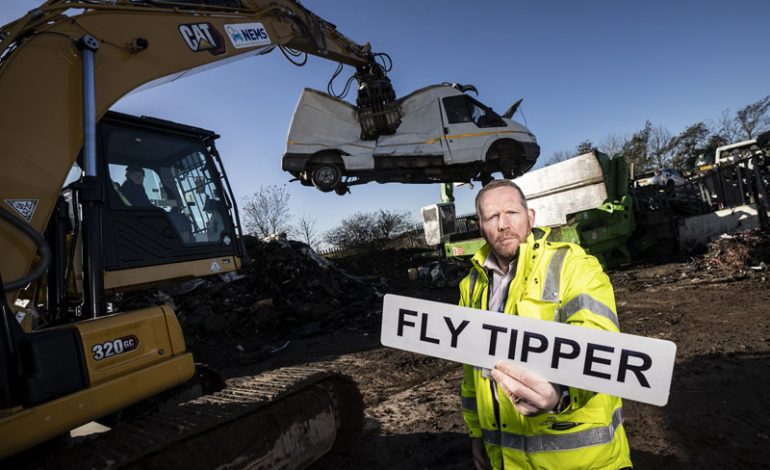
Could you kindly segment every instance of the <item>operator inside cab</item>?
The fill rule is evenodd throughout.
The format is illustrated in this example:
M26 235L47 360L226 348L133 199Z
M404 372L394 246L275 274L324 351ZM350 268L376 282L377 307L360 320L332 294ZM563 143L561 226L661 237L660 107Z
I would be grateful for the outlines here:
M144 169L138 166L128 165L125 173L126 179L122 184L120 188L121 193L132 207L142 207L153 206L148 197L144 187L144 181L145 173Z

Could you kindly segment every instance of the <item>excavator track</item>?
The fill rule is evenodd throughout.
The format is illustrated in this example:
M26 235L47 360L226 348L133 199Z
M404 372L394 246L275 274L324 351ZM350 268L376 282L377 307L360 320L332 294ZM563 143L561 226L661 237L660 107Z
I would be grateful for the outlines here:
M305 468L329 453L343 453L353 445L363 426L363 401L355 383L347 376L310 367L288 367L253 376L228 379L225 388L220 391L122 423L96 438L77 444L69 449L34 458L26 456L18 468L107 469L121 468L162 469L176 468L195 469L227 468L232 469L294 469Z

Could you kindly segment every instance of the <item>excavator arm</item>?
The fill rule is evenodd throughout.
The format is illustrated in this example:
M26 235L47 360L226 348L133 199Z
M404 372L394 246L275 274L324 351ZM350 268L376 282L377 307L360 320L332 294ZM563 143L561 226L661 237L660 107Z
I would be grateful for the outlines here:
M134 1L124 0L109 1L67 0L50 0L43 5L32 10L28 14L4 27L0 47L4 50L11 46L18 47L28 38L44 32L54 32L48 28L54 24L73 18L67 13L74 9L84 9L78 17L78 22L86 15L98 12L116 14L102 20L127 22L132 14L139 22L160 16L220 18L226 22L233 20L241 23L245 20L268 22L265 26L274 32L272 46L280 45L357 67L365 67L370 64L371 48L369 44L359 45L338 32L335 27L293 0L233 0L185 1L161 0ZM135 42L122 45L135 52L146 49L148 45L138 35ZM152 26L147 25L136 32L151 30ZM165 73L159 68L158 73Z
M192 72L249 56L265 54L278 47L299 51L356 67L359 84L359 105L363 117L366 112L380 113L396 99L384 70L376 61L369 44L358 44L338 32L335 27L292 0L236 0L142 1L51 0L0 30L0 101L4 110L0 115L0 153L3 169L0 173L0 208L4 212L0 232L0 272L7 285L17 288L27 280L39 246L19 223L9 224L10 214L32 231L41 233L46 226L63 182L85 144L88 152L89 121L87 115L89 95L88 82L92 80L92 122L97 120L120 98L134 90L174 80ZM82 63L91 56L93 76L89 78ZM389 133L395 129L379 128L373 132Z
M101 217L127 217L123 221L173 219L160 208L114 208L109 203L110 176L103 174L110 160L96 150L105 127L131 129L131 133L115 133L118 149L143 139L165 151L176 162L190 154L185 145L180 152L164 144L167 134L186 141L204 135L213 142L214 133L164 121L107 114L107 109L129 92L176 79L196 71L281 48L287 53L303 52L356 67L359 84L358 108L363 130L371 135L394 132L398 113L391 84L368 44L357 44L293 0L191 0L187 2L143 0L51 0L0 30L0 255L0 309L0 459L181 384L195 375L195 367L173 308L161 305L105 316L103 245L139 233L136 244L148 244L149 234L170 230L170 238L184 246L168 222L155 232L128 231L113 240ZM73 458L33 466L106 466L162 462L167 453L190 456L189 468L211 468L247 459L251 468L303 468L326 453L349 445L363 423L363 403L354 383L343 376L314 369L290 367L267 374L228 381L221 390L187 402L186 413L157 417L169 426L113 427L111 449L127 449L123 456L78 447ZM66 292L69 282L62 282L66 235L71 237L71 249L82 239L84 300L69 324L27 331L18 324L14 302L18 290L49 271L48 279L35 284L35 298L41 290ZM176 277L178 271L193 277L193 266L216 255L217 241L208 240L192 247L191 260L176 258L176 272L154 263L111 270L113 275L130 271L135 278L113 283L113 289ZM200 458L189 450L212 438L232 444L232 436L244 436L238 447L248 450L248 459L238 452L222 452L217 461ZM56 201L75 161L86 174L71 192L77 195L71 204ZM55 212L59 222L63 205L72 209L74 221L82 221L80 236L48 221ZM115 162L126 165L145 156L132 150ZM195 190L207 181L188 185L192 199L204 197ZM216 150L197 141L196 154ZM167 173L178 179L199 169L192 161L189 173ZM159 244L147 249L161 252L171 245ZM82 463L85 455L99 460L94 465ZM213 171L211 181L219 181L218 172ZM218 213L215 199L209 209ZM52 277L62 285L53 289Z

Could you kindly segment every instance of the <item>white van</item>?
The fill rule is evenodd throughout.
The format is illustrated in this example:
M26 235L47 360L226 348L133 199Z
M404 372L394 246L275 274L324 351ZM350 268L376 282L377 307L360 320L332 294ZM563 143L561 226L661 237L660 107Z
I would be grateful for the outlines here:
M522 175L534 165L541 151L534 136L526 127L510 119L521 101L516 103L502 116L452 85L433 85L416 91L398 100L401 122L394 134L380 136L373 140L362 140L356 107L342 100L320 91L305 88L295 111L288 137L287 148L282 160L282 167L304 185L312 185L324 192L333 191L345 195L349 186L374 181L381 183L393 182L414 183L486 181L495 172L501 172L503 177L512 178Z

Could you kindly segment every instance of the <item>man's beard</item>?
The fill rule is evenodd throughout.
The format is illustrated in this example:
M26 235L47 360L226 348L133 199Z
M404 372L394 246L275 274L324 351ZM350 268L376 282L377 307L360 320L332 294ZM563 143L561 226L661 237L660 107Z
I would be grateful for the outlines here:
M509 263L516 258L521 242L518 236L511 234L502 240L498 239L492 245L493 252L500 262Z

